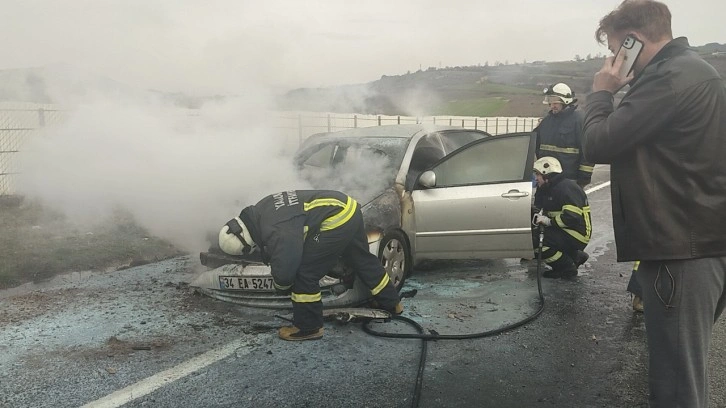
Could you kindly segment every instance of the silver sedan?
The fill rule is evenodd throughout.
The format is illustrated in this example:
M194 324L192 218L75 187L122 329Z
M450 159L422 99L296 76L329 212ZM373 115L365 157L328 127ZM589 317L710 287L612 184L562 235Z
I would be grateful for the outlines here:
M341 190L361 202L371 252L377 255L386 271L399 290L415 265L429 259L480 259L529 257L532 253L530 217L535 139L533 133L517 133L493 136L479 130L425 125L393 125L361 128L310 136L300 147L295 157L295 163L312 188ZM276 308L290 308L289 296L276 295L271 285L270 269L257 259L230 257L213 247L200 254L201 263L210 269L198 276L191 284L204 294L220 299L249 306ZM345 264L341 263L320 281L324 307L355 306L368 301L369 293Z

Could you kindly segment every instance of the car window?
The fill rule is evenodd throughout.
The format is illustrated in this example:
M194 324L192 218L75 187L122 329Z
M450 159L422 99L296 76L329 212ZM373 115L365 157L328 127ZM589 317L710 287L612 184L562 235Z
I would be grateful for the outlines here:
M421 173L445 156L445 153L441 146L441 142L435 134L429 134L420 140L416 146L412 154L405 182L405 188L409 191L413 186L414 182Z
M336 147L332 142L331 144L321 145L319 150L315 151L305 160L300 163L303 168L326 168L330 166L331 160L332 155Z
M475 184L521 181L527 172L525 170L530 141L530 135L491 138L455 153L433 168L436 175L436 187L446 187Z
M306 153L310 155L300 161L300 168L303 178L310 183L312 188L321 189L330 189L342 191L350 195L363 204L369 201L392 185L399 168L408 140L400 138L391 139L375 138L352 140L340 140L333 144L327 154L328 160L317 160L316 155L324 155L319 151L312 151L307 148ZM312 164L322 164L317 166Z
M440 138L445 148L447 154L452 152L474 141L490 136L489 134L477 131L446 131L440 133Z

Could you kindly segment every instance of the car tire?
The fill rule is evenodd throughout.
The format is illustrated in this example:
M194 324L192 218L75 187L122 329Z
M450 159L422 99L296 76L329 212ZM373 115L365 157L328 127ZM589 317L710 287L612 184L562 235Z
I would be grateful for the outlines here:
M404 234L398 230L394 230L386 233L383 238L380 245L378 257L395 288L400 291L406 278L408 278L412 266L410 248L407 240Z

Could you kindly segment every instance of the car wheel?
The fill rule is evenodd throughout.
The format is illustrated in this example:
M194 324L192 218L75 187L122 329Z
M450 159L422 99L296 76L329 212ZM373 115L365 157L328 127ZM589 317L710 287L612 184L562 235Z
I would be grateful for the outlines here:
M395 230L386 233L381 242L379 253L379 258L386 272L393 283L395 288L400 291L406 278L407 278L411 269L411 259L410 248L404 235L401 231Z

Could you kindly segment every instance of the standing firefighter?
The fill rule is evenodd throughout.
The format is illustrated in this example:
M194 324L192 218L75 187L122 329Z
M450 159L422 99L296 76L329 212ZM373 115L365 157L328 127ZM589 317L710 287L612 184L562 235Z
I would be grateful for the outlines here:
M400 314L403 310L398 293L375 255L370 254L360 208L354 199L340 192L316 190L298 190L278 193L265 197L256 204L243 209L238 217L233 218L220 230L219 245L224 252L231 255L244 255L257 248L261 251L263 261L270 266L275 287L279 292L290 293L293 307L293 326L286 326L279 329L279 337L285 340L303 340L320 339L323 335L322 301L319 282L336 264L340 256L354 269L363 283L367 286L382 308L394 314Z
M533 224L544 227L544 238L542 250L542 258L552 269L544 272L543 276L547 278L571 278L577 276L577 268L589 258L588 254L583 251L591 238L591 223L590 210L587 197L582 188L563 174L561 165L558 160L552 157L544 157L537 160L534 164L534 171L538 187L535 196L535 205L541 212L534 215ZM538 230L534 228L533 241L536 248L538 245Z
M535 130L537 134L537 157L543 157L548 156L556 158L560 163L565 177L574 180L583 188L590 183L593 170L593 164L584 158L581 141L582 137L583 119L581 112L577 108L575 94L564 82L548 86L544 91L545 97L543 103L549 105L550 111L542 120Z

